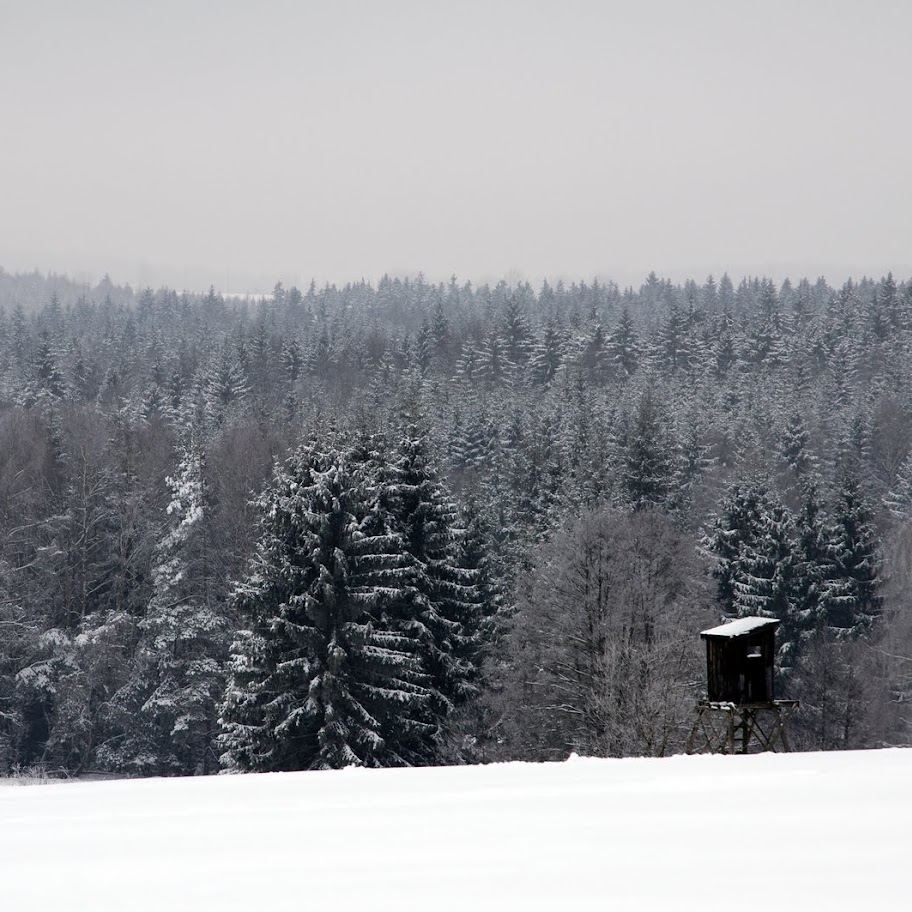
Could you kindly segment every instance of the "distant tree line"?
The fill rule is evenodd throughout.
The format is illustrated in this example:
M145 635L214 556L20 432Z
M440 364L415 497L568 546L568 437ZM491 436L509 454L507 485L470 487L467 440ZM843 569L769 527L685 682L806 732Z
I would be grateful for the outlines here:
M905 597L912 568L912 286L887 276L831 287L823 280L776 283L764 278L673 283L652 274L638 290L604 283L481 285L384 277L379 283L285 289L255 301L99 284L0 271L0 770L38 765L70 773L100 768L135 774L204 774L219 771L560 758L572 751L602 755L661 755L681 750L704 681L699 630L724 618L758 614L780 619L779 688L803 701L793 738L803 747L832 749L909 743L912 628Z

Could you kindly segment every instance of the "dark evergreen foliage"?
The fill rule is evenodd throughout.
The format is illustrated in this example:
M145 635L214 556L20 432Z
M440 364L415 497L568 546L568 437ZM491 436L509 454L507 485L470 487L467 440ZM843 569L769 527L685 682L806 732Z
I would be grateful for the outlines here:
M202 453L194 440L182 449L176 475L165 479L171 495L165 528L155 550L150 601L144 617L138 621L134 656L126 683L113 695L107 708L111 724L117 732L97 751L100 763L117 771L157 774L205 774L219 769L213 742L218 732L217 709L224 692L229 625L223 582L217 578L217 564L211 552L211 503Z
M880 562L876 534L871 522L871 514L862 495L855 465L849 463L840 472L832 513L832 523L829 536L828 555L833 567L833 577L827 601L827 622L832 631L841 635L859 634L868 632L881 612L883 601L879 591Z
M606 505L636 514L668 513L693 543L701 533L717 579L717 613L769 612L782 619L780 664L796 687L815 669L890 639L879 655L912 654L901 617L906 533L912 509L912 285L892 276L831 287L821 278L777 285L760 276L674 284L652 273L640 288L620 289L611 282L481 285L387 277L375 284L276 289L256 301L115 286L108 277L93 288L56 277L0 275L0 763L77 771L101 765L140 772L208 772L214 766L214 714L232 638L236 733L286 721L278 691L304 693L305 663L280 665L269 637L325 657L311 712L288 722L281 746L265 738L235 764L333 765L352 754L365 764L495 756L499 748L493 734L512 707L496 705L512 635L501 621L518 610L517 591L580 513ZM312 588L319 566L339 584L333 621L280 611L282 576L261 580L274 606L262 617L240 595L228 600L229 581L252 580L246 565L260 540L282 555L280 528L259 527L251 500L268 485L270 469L310 438L328 459L328 440L368 439L378 443L337 454L346 490L340 506L339 558L281 558ZM204 518L180 538L172 479L184 477L184 442L196 439L206 486ZM402 660L401 690L414 696L408 712L395 714L379 697L388 669L374 649L379 636ZM906 744L910 733L887 697L873 696L864 712L882 714L881 741ZM394 597L368 605L378 563L398 575ZM491 599L502 602L497 650L490 649ZM902 693L899 670L891 669L877 694ZM417 433L399 424L402 411L416 415Z
M636 511L670 505L676 493L676 472L674 446L667 431L667 420L650 389L641 397L625 449L623 472L621 481L624 500Z
M397 604L408 597L412 573L400 536L391 530L383 512L370 460L352 452L324 451L306 445L277 476L261 502L261 535L255 562L234 598L242 620L249 626L235 643L227 698L223 710L225 765L240 770L280 770L337 768L349 765L383 766L408 762L397 750L397 733L425 727L422 717L430 694L413 638L390 627L388 617L402 612Z

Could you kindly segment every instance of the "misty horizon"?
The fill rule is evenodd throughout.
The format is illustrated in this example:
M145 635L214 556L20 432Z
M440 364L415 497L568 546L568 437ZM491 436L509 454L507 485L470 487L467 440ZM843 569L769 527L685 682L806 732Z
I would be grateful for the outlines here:
M487 281L516 274L532 281L607 278L634 285L653 270L674 280L710 275L823 275L835 282L854 275L909 275L912 129L902 116L912 68L904 43L912 22L909 5L885 1L873 12L848 3L769 4L750 10L707 0L689 5L574 2L549 10L510 1L440 10L410 1L377 6L352 0L324 8L310 4L162 4L140 8L94 0L78 6L51 2L0 6L0 29L9 41L1 61L7 129L0 158L5 216L0 225L0 264L14 273L37 269L98 278L106 273L130 285L262 292L276 283L374 281L384 274Z
M46 280L58 279L93 289L107 278L113 285L135 290L165 288L192 294L203 294L211 288L223 295L256 297L270 295L277 284L306 290L312 282L318 287L338 287L365 282L374 286L383 278L410 280L421 278L432 284L447 283L454 278L460 286L468 283L474 287L492 286L502 281L511 286L527 283L537 290L546 282L551 286L598 282L604 285L612 284L621 289L637 289L645 284L650 274L677 284L692 280L700 284L710 277L717 280L726 274L734 284L750 279L770 279L777 283L822 279L831 284L882 278L889 274L898 282L906 281L912 274L912 266L855 268L833 265L807 269L788 264L767 264L754 267L674 269L648 269L644 271L604 271L589 275L529 275L517 269L508 269L499 274L471 276L390 269L376 275L325 276L307 275L289 270L257 276L226 272L222 280L215 272L188 268L126 269L95 272L83 269L67 270L37 266L15 269L0 261L0 272L14 277L35 274Z

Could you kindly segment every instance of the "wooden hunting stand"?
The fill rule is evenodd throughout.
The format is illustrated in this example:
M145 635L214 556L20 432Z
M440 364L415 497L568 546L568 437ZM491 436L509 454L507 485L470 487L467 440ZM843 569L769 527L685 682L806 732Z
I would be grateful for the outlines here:
M775 700L774 695L775 632L780 622L774 618L747 617L702 632L701 637L707 643L707 685L708 697L697 704L697 717L687 743L687 753L744 753L781 750L789 751L785 722L790 711L799 705L796 700Z

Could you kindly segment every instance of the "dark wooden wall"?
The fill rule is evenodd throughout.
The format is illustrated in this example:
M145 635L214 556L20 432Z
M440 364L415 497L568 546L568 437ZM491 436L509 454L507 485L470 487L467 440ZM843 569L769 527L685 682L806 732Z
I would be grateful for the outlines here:
M771 702L774 698L775 632L773 628L762 628L755 631L734 637L706 637L708 697L711 701L728 702L739 704Z

